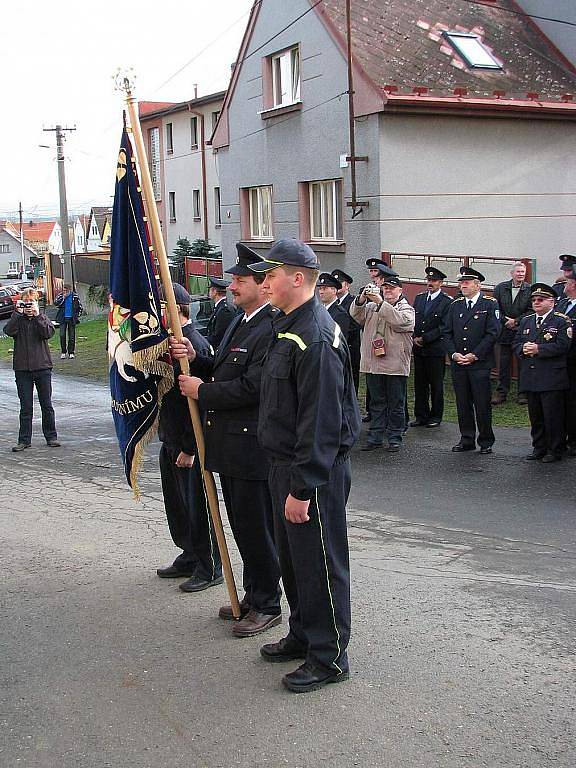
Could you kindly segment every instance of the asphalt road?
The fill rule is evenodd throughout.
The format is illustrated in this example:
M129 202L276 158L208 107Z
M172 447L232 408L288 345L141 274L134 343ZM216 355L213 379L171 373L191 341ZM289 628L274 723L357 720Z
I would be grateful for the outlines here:
M81 381L55 379L55 404L62 449L47 449L36 422L34 446L20 455L9 452L16 436L17 404L11 372L0 367L0 506L2 523L0 763L3 768L180 768L277 767L480 768L574 767L575 761L576 506L573 481L576 461L536 466L521 461L530 443L525 430L498 430L495 455L450 454L456 438L453 424L434 430L410 430L402 454L355 453L350 516L354 635L350 648L351 681L307 695L293 696L280 686L280 676L292 665L266 665L257 654L261 642L282 637L283 627L258 638L235 640L216 612L226 599L223 586L194 595L180 594L174 582L159 580L153 571L174 556L162 508L156 444L149 448L142 477L143 501L136 504L124 482L112 431L106 389ZM233 563L238 574L239 555L232 549Z

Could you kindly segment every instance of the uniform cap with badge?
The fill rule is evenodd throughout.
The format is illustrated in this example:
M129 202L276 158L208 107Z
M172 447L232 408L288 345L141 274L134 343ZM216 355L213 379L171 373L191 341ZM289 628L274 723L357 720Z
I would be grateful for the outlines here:
M426 276L431 280L445 280L447 276L440 270L434 267L430 266L425 269Z
M192 299L189 293L185 288L185 287L178 283L172 283L173 287L175 299L177 305L187 305L191 303Z
M321 273L318 280L318 286L323 286L336 288L338 290L342 289L342 284L333 274L327 273Z
M556 293L552 287L542 282L538 282L533 284L530 289L530 293L532 297L551 298L556 298Z
M291 266L317 270L320 266L316 255L309 245L298 240L292 239L284 239L275 243L270 250L265 258L249 265L250 270L258 273L271 271L279 267L286 266Z
M209 277L210 287L216 288L217 290L224 291L230 286L230 281L225 280L219 278Z
M565 272L574 271L576 264L576 256L569 254L563 254L558 257L561 263L561 270Z
M331 272L331 275L341 282L345 282L351 285L353 282L353 278L342 270L336 269Z
M382 275L392 277L397 277L398 273L388 266L385 262L380 259L375 258L371 258L366 261L366 266L370 269L377 269Z
M402 283L398 276L388 276L384 279L383 284L385 286L402 287Z
M460 273L457 281L472 280L477 280L482 283L485 279L484 275L478 271L468 266L462 266L459 271Z
M261 261L261 256L250 248L239 241L236 245L237 253L236 263L225 271L228 274L240 276L253 276L253 271L249 269L249 265Z

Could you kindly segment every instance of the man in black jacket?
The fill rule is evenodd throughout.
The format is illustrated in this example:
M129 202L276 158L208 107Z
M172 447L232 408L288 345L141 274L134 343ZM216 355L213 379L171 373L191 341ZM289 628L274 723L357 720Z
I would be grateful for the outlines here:
M83 310L79 297L69 284L65 284L63 291L56 296L53 304L59 308L54 321L59 324L61 353L61 359L69 358L72 359L75 357L75 347L76 325L80 322L79 318Z
M356 392L358 393L359 383L359 377L361 354L361 326L354 320L350 316L350 321L347 339L350 355L354 384ZM341 307L349 314L350 306L356 297L350 293L350 287L353 282L353 278L341 269L335 269L331 274L340 282L342 287L337 292L338 300Z
M441 290L446 275L432 266L425 269L428 291L417 294L414 301L415 325L413 340L414 368L414 388L415 392L414 419L409 426L438 427L442 421L444 409L444 379L446 366L444 346L442 340L442 326L452 300L450 296Z
M560 264L560 268L562 275L555 283L553 287L555 294L559 300L564 298L564 293L566 282L571 276L576 265L576 256L569 254L563 254L559 256Z
M499 366L499 379L496 391L492 400L492 405L499 405L506 401L510 386L512 355L512 346L520 320L532 311L530 289L530 284L525 281L526 271L526 266L522 261L514 262L511 272L511 279L500 283L496 285L493 296L498 302L502 327L498 343L500 351ZM518 399L523 404L527 404L524 394L519 394Z
M230 284L228 281L216 278L210 278L209 296L214 302L214 307L210 318L207 325L207 339L215 352L218 347L226 330L232 321L235 315L234 311L227 301L226 292Z
M324 306L330 315L340 328L345 338L347 339L351 322L351 318L348 312L344 308L340 306L337 295L337 291L343 287L339 280L329 273L320 273L318 280L318 294L320 301Z
M243 579L245 594L241 604L242 618L231 629L236 637L247 637L261 633L281 622L279 578L280 573L273 533L272 504L267 482L268 461L256 438L259 408L262 362L272 338L272 321L277 312L270 306L267 295L262 288L263 278L250 271L248 264L261 260L257 254L239 242L237 263L226 272L233 275L231 290L235 305L245 311L236 316L224 334L213 364L207 372L213 379L204 384L199 378L180 376L181 391L197 399L202 410L206 412L206 467L219 474L230 525L244 564ZM223 606L218 614L224 619L233 619L231 606ZM174 351L178 355L194 353L188 348Z
M553 287L543 283L535 283L531 288L534 313L524 318L520 323L514 342L514 350L520 361L520 383L523 391L527 392L533 451L526 458L530 460L540 460L545 463L560 461L565 443L565 392L569 386L566 359L571 346L572 324L566 315L554 310L556 295Z
M572 325L572 339L567 358L567 368L569 384L569 389L565 392L567 452L569 456L576 457L576 332L576 271L573 271L565 283L564 296L557 304L557 310L570 318Z
M178 586L183 592L197 592L223 582L220 557L209 511L207 505L202 473L198 459L195 438L187 401L181 393L176 379L181 367L175 363L175 373L176 383L164 397L160 408L158 436L162 444L159 457L161 480L167 521L174 544L182 550L170 566L157 569L157 575L162 578L189 577ZM197 356L191 366L192 372L204 370L212 362L212 355L207 341L195 329L189 318L189 306L191 298L185 288L179 284L174 284L174 291L183 335L194 347Z
M33 402L34 386L36 389L42 413L42 430L48 446L59 447L56 430L54 409L51 402L52 386L51 382L52 362L48 341L54 334L54 325L45 315L39 312L37 292L31 288L23 291L14 311L4 328L5 334L14 338L13 366L20 403L20 424L18 442L11 450L17 453L30 447L32 436Z
M339 329L314 295L319 266L314 252L303 242L285 239L274 244L265 261L249 265L256 273L267 272L265 285L271 302L285 313L274 320L274 337L264 362L258 429L258 438L271 463L269 482L273 503L277 543L285 592L290 607L289 634L278 642L265 645L260 650L264 660L275 662L305 659L305 664L283 677L283 684L293 692L305 692L348 679L349 673L347 650L350 633L349 557L346 524L346 506L351 480L349 453L360 432L360 416L353 384L347 345Z

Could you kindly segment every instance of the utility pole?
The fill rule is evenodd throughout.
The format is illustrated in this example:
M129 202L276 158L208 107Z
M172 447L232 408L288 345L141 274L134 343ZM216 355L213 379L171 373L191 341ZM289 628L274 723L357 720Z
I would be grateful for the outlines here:
M64 134L68 131L75 131L76 128L63 127L57 124L54 128L45 128L43 131L56 133L57 158L58 166L59 193L60 205L60 222L62 238L63 256L63 265L64 283L70 284L75 290L75 282L73 270L70 243L68 224L68 216L66 192L64 146Z
M23 229L23 213L22 204L20 201L19 208L20 241L21 259L21 269L22 279L26 279L25 264L24 244Z

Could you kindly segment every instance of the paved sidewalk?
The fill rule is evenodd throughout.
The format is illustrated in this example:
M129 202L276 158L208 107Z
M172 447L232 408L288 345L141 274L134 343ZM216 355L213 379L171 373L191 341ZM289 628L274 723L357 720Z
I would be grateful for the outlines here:
M2 649L0 737L1 768L249 768L383 767L388 768L573 768L576 735L574 642L576 622L575 462L534 467L521 461L529 442L526 430L499 430L495 456L450 454L456 428L410 431L401 455L354 454L354 484L350 506L350 533L353 585L353 632L350 682L298 697L284 691L279 678L294 665L266 665L257 653L261 642L281 638L286 625L259 638L236 640L216 611L227 599L223 586L190 596L180 593L175 582L157 579L154 569L174 557L162 507L156 445L149 448L142 477L143 503L134 502L124 480L113 435L107 389L84 381L56 378L54 400L62 449L47 449L36 422L34 446L20 455L9 452L16 433L17 403L11 371L0 367L0 452L3 576L0 588L0 642ZM239 557L233 549L233 563L239 575Z

